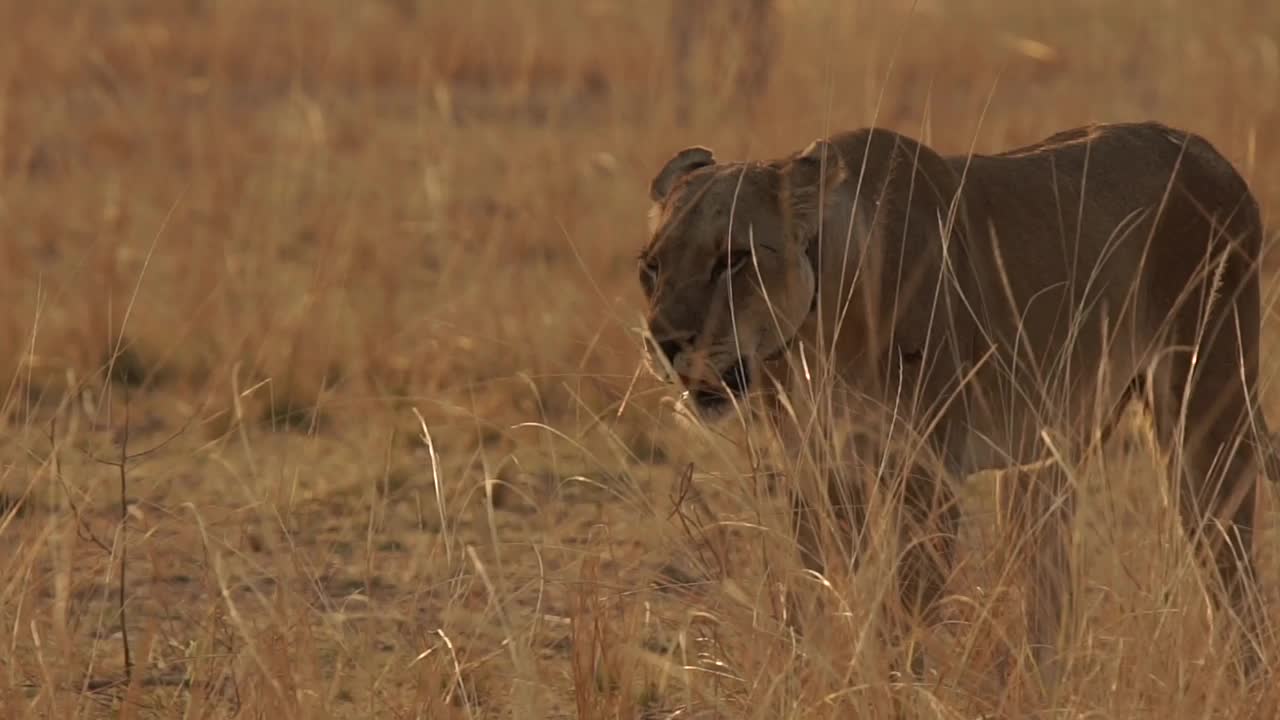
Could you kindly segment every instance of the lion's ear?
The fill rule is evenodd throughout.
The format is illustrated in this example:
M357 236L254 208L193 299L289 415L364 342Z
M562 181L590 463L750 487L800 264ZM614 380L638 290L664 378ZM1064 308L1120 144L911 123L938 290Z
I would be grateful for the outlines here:
M714 155L710 149L700 146L693 146L684 149L675 154L664 166L652 180L650 186L650 197L654 202L659 203L663 202L676 182L685 175L699 168L715 164Z
M847 177L846 168L835 146L825 139L817 139L788 163L783 172L785 180L783 201L795 234L804 237L816 234L822 200Z
M815 209L820 193L826 193L841 183L847 176L845 165L834 144L824 139L817 139L791 161L786 171L793 208L800 209Z

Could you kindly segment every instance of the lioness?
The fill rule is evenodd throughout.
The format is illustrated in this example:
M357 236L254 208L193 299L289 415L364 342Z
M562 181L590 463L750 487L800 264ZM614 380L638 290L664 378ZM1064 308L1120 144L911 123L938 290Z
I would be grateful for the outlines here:
M648 360L667 380L683 383L688 410L710 421L761 395L809 439L835 437L817 426L821 407L841 406L889 420L883 427L920 438L919 457L908 462L894 496L922 541L905 551L898 573L903 603L930 624L953 557L958 513L947 477L1013 466L1011 502L1002 505L1030 569L1028 637L1038 666L1054 680L1054 646L1070 610L1067 532L1073 509L1068 472L1131 397L1143 397L1177 486L1183 526L1218 574L1218 606L1230 610L1246 632L1239 656L1249 677L1261 667L1258 644L1263 626L1252 553L1257 472L1268 433L1256 396L1260 323L1259 256L1263 232L1256 200L1234 167L1202 137L1155 123L1096 125L1062 132L1038 143L999 154L945 157L910 138L885 129L865 129L819 140L795 155L764 162L718 162L708 148L691 147L676 153L651 182L651 240L640 256L639 275L648 304ZM860 524L865 500L842 473L829 469L825 488L844 523ZM810 502L796 501L799 543L810 568L824 568ZM812 390L823 359L830 366L825 396Z

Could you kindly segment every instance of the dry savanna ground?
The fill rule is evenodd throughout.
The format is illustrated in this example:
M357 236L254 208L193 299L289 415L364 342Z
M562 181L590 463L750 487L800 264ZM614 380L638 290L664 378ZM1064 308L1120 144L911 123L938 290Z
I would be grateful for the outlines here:
M803 576L790 550L783 503L740 450L741 439L670 431L665 389L638 371L640 298L633 257L644 241L647 180L674 149L700 142L731 158L791 152L827 130L881 123L953 152L994 150L1090 120L1158 119L1206 134L1250 179L1271 221L1280 207L1280 4L1261 0L1028 3L1011 0L784 3L776 30L774 75L749 115L732 103L733 34L721 25L696 44L692 115L675 122L666 5L616 0L218 0L2 0L0 10L0 603L0 716L7 718L710 718L983 717L1021 717L1056 708L1069 718L1275 718L1280 691L1263 686L1243 695L1224 666L1223 617L1213 614L1137 422L1075 476L1083 498L1076 544L1083 627L1059 695L1038 697L1019 658L1018 596L993 564L992 476L965 484L966 530L942 629L925 637L935 672L919 685L893 682L877 625L888 572L873 552L862 574L820 582ZM827 631L792 637L780 622L784 587L821 599ZM1280 581L1275 489L1265 491L1261 567L1274 620ZM1277 420L1273 268L1266 261L1265 408Z

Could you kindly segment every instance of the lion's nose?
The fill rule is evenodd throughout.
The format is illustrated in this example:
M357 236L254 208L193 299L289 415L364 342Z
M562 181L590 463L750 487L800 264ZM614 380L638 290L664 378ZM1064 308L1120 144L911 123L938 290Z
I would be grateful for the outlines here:
M658 346L661 353L670 363L674 363L676 357L683 348L685 343L681 340L668 338L659 342Z
M677 356L688 347L688 336L684 335L673 335L661 339L655 338L650 338L649 343L655 354L661 355L665 359L667 363L674 365Z

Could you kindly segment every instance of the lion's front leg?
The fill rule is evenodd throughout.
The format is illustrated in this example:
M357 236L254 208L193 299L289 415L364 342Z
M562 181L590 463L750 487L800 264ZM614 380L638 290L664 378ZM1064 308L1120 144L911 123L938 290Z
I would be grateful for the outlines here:
M955 559L960 513L958 503L948 478L914 465L908 472L882 477L879 481L896 513L903 546L894 573L899 604L883 634L886 639L904 644L905 662L894 664L920 679L925 671L924 659L917 642L918 633L936 627L941 619L941 603ZM825 487L805 487L799 484L792 490L791 503L797 546L805 569L824 575L834 564L851 573L857 570L863 551L863 536L867 529L868 503L863 477L849 477L844 473L824 472ZM790 615L796 618L800 611L800 595L792 593L789 599Z
M907 643L906 650L908 666L915 677L920 678L924 672L924 658L917 645L917 631L935 628L941 621L941 602L954 564L961 512L949 479L915 464L900 481L900 491L894 494L901 501L900 531L903 547L895 573L903 612L900 634Z
M1072 566L1070 555L1070 536L1074 510L1074 496L1066 473L1057 463L1036 468L1008 470L1001 478L998 503L1007 562L1012 570L1024 580L1027 623L1027 641L1044 689L1048 691L1055 687L1063 670L1060 649L1068 644L1073 627Z
M866 499L860 484L838 472L827 470L809 474L818 476L819 481L805 484L803 478L798 478L790 490L792 526L802 566L810 572L825 576L832 565L842 567L851 572L856 571L861 552L858 542L866 522ZM792 593L789 604L792 618L796 617L799 610L797 595Z

